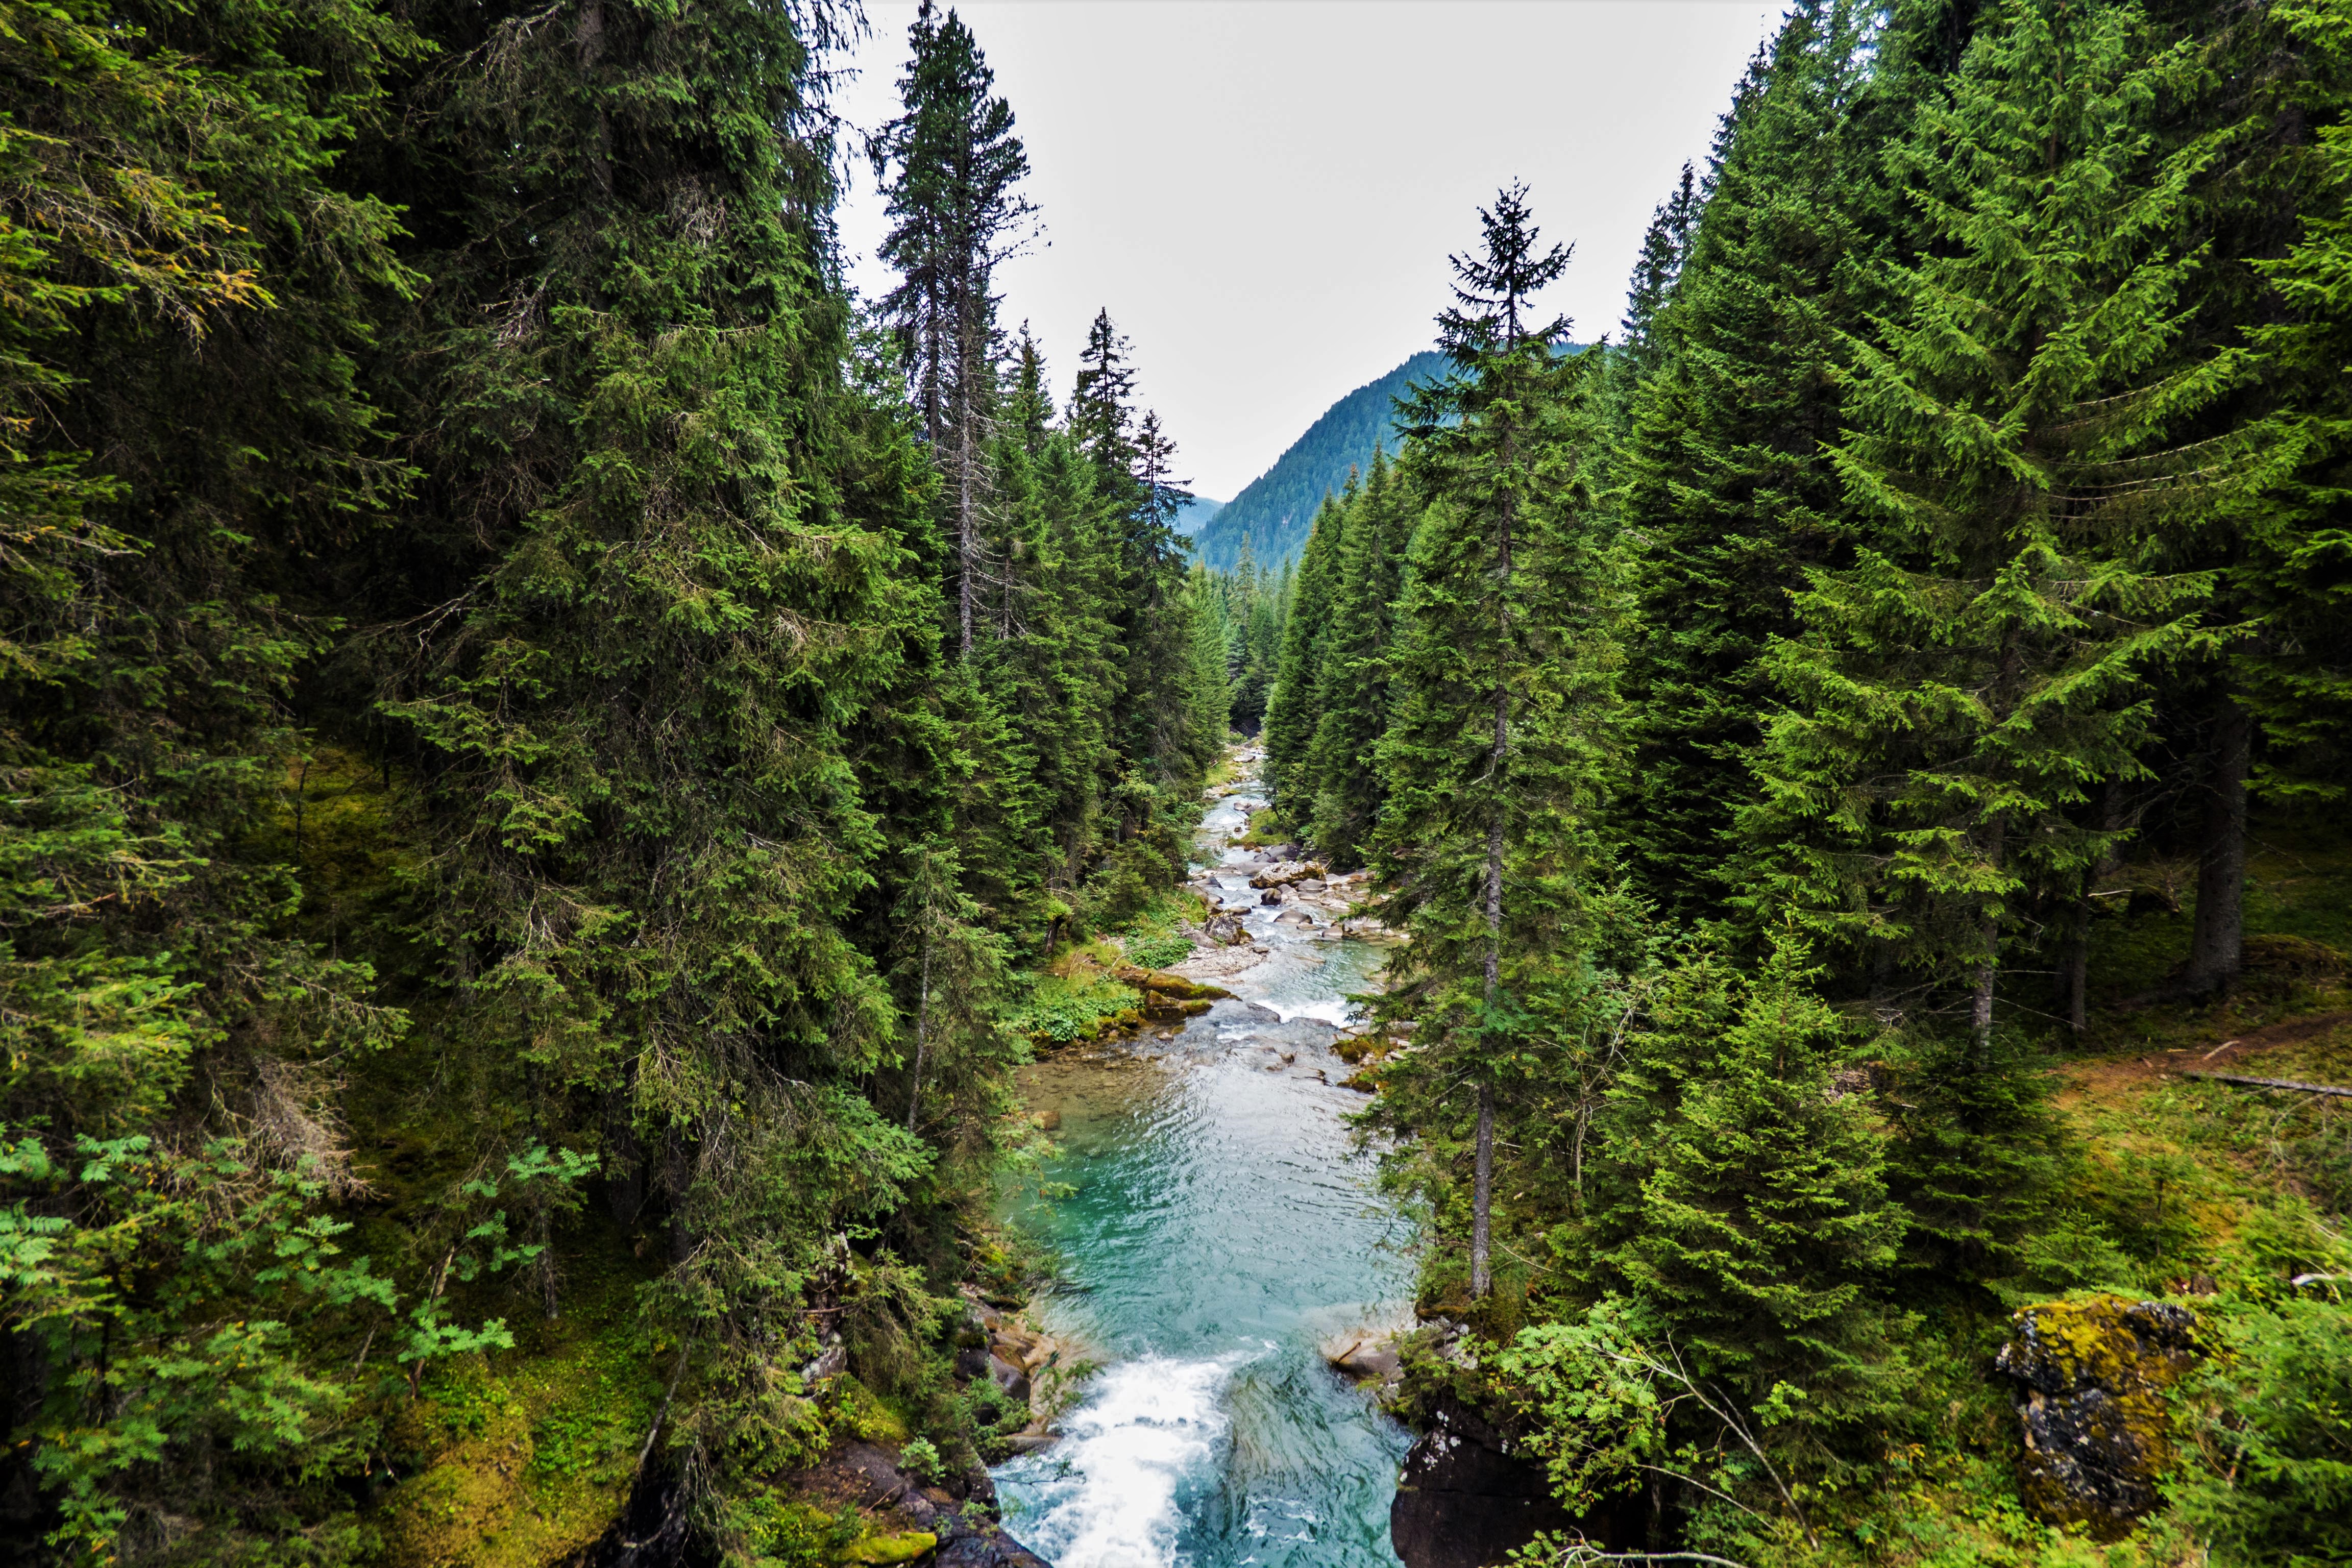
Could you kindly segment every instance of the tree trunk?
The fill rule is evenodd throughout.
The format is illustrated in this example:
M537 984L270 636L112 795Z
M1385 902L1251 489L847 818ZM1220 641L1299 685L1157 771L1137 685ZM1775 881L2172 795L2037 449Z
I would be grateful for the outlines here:
M642 1152L635 1132L626 1079L623 1085L604 1091L603 1110L607 1154L604 1165L606 1204L613 1219L625 1228L634 1227L646 1199Z
M958 449L956 455L959 489L959 592L960 658L967 661L971 655L978 543L975 512L974 473L977 461L973 449L975 439L971 356L967 333L966 351L958 390L959 416Z
M2071 935L2066 953L2065 987L2067 1022L2072 1036L2079 1042L2087 1033L2087 984L2089 970L2089 910L2087 904L2078 911L2075 927Z
M2086 1034L2088 1023L2088 989L2091 929L2096 914L2097 884L2115 870L2118 859L2111 837L2095 863L2084 871L2066 955L2063 1000L2071 1033L2079 1040ZM2102 793L2095 822L2101 835L2112 835L2116 831L2120 784L2111 779Z
M2194 923L2185 988L2194 995L2227 990L2233 984L2242 965L2247 791L2252 725L2248 714L2231 696L2224 695L2217 716L2208 787Z
M1491 1288L1489 1252L1491 1223L1493 1089L1491 1079L1482 1081L1479 1089L1471 1259L1473 1298L1484 1299ZM1499 987L1499 947L1502 913L1504 826L1499 802L1490 821L1485 893L1485 915L1488 936L1484 961L1484 1001L1488 1016L1482 1020L1481 1050L1488 1047L1482 1032L1490 1021ZM1495 731L1490 763L1497 784L1507 743L1507 696L1499 686L1496 695Z
M912 1070L907 1126L910 1133L915 1130L919 1101L919 1091L927 1042L929 1001L931 984L933 941L927 933L924 945L917 1023L917 1046Z
M1471 1243L1471 1287L1474 1299L1484 1299L1491 1290L1490 1244L1494 1100L1491 1082L1479 1085L1476 1131L1473 1226Z
M664 1185L669 1206L668 1237L669 1262L682 1265L691 1255L693 1243L686 1212L687 1198L691 1178L688 1159L678 1134L674 1130L665 1134Z
M1977 1063L1980 1067L1990 1062L1994 1011L1994 998L1999 968L2000 920L1997 913L1985 916L1979 931L1983 952L1978 966L1971 1009L1971 1035ZM1996 876L2004 863L2005 818L1996 817L1990 827L1987 861Z
M543 1207L537 1217L535 1241L540 1249L537 1260L543 1319L551 1323L560 1317L560 1287L551 1239L551 1211Z

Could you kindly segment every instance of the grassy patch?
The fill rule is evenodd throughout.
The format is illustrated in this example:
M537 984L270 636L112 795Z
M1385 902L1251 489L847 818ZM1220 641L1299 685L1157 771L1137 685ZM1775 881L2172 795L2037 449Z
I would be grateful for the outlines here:
M1096 1037L1108 1027L1131 1026L1141 1022L1141 993L1117 981L1100 967L1090 967L1070 975L1047 972L1035 976L1029 996L1013 1016L1013 1026L1039 1044L1067 1044L1079 1039Z
M1192 944L1183 929L1206 918L1207 901L1189 889L1174 889L1159 893L1121 931L1118 939L1127 961L1145 968L1161 969L1191 957Z
M1245 831L1234 840L1245 847L1260 848L1293 841L1297 832L1276 806L1269 805L1250 815Z

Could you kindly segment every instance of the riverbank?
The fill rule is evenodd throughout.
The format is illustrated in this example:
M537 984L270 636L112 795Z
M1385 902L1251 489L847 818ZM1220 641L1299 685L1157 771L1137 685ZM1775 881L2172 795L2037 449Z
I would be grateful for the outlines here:
M1197 1016L1047 1058L1020 1074L1026 1109L1053 1130L1061 1152L1004 1198L1003 1214L1055 1252L1062 1275L1032 1306L1041 1325L1100 1356L1049 1448L1015 1458L994 1471L1006 1529L1059 1568L1130 1568L1182 1562L1196 1568L1395 1568L1387 1531L1398 1467L1411 1436L1323 1358L1328 1344L1378 1331L1409 1314L1411 1226L1377 1193L1345 1119L1363 1097L1341 1085L1351 1068L1334 1049L1356 994L1375 984L1382 950L1345 931L1347 884L1300 876L1276 890L1249 885L1280 858L1233 844L1263 797L1254 748L1237 748L1232 782L1213 794L1197 839L1192 888L1208 901L1190 956L1169 970L1232 992Z

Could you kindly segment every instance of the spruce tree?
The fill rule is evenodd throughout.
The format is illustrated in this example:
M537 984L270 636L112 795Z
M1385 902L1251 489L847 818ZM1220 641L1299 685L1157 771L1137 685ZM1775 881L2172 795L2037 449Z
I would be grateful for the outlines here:
M439 279L403 349L428 480L406 522L417 608L430 613L387 674L383 708L432 779L433 847L418 868L477 1100L501 1109L466 1134L492 1150L530 1136L599 1150L623 1221L660 1226L670 1262L651 1303L696 1363L673 1416L677 1459L696 1485L771 1468L794 1442L801 1285L843 1223L887 1215L934 1161L895 1094L877 1106L865 1089L909 1049L879 952L855 941L866 900L888 909L885 837L867 796L906 786L858 760L936 756L956 743L921 714L916 675L937 667L939 593L910 558L929 547L924 466L911 440L845 385L846 310L826 288L820 215L832 195L811 58L827 41L792 12L735 5L690 12L585 0L574 26L546 27L538 13L434 12L451 65L418 89L436 179L416 193L422 264Z
M1842 332L1861 329L1869 295L1867 260L1884 249L1872 118L1874 43L1864 6L1818 1L1795 6L1741 84L1720 133L1696 216L1680 192L1662 208L1629 306L1627 355L1638 370L1614 473L1636 614L1628 646L1626 684L1634 777L1619 826L1630 873L1656 905L1685 921L1724 917L1747 874L1735 856L1734 818L1772 700L1761 661L1769 639L1790 630L1790 596L1808 565L1831 563L1847 525L1842 488L1822 450L1840 428Z
M1413 1019L1418 1031L1411 1068L1384 1080L1381 1111L1433 1134L1459 1121L1462 1092L1475 1101L1469 1289L1475 1299L1488 1293L1496 1092L1532 1061L1563 993L1581 993L1581 952L1590 935L1597 794L1604 775L1612 656L1606 642L1607 589L1586 466L1597 434L1587 356L1559 354L1568 322L1533 317L1532 296L1566 268L1567 250L1544 247L1517 184L1481 212L1482 250L1454 259L1458 305L1438 318L1451 372L1407 404L1406 479L1428 502L1415 536L1391 668L1393 716L1379 753L1389 799L1374 858L1385 906L1413 937L1391 965L1383 1016Z
M1886 1189L1886 1135L1865 1096L1841 1089L1832 1078L1849 1025L1818 995L1798 937L1784 928L1758 974L1741 977L1718 957L1701 952L1671 970L1647 995L1599 1117L1601 1158L1615 1165L1618 1189L1591 1232L1608 1284L1646 1303L1672 1330L1693 1371L1738 1389L1743 1405L1756 1409L1786 1385L1796 1429L1835 1426L1885 1408L1888 1353L1878 1302L1905 1222Z
M361 1188L341 1115L339 1063L372 1059L406 1029L362 958L376 948L306 907L306 846L284 808L291 779L357 726L306 734L300 709L345 613L335 567L409 481L360 372L384 313L420 281L394 254L395 211L353 187L344 164L352 133L383 124L386 79L411 68L422 47L411 28L364 5L11 5L0 35L0 1235L5 1235L8 1445L0 1467L16 1553L27 1561L107 1563L149 1550L161 1519L184 1559L226 1561L299 1552L319 1562L352 1561L366 1542L336 1482L359 1461L357 1352L415 1277L336 1257L334 1204ZM298 1251L316 1268L299 1289L281 1270Z
M1311 807L1311 776L1306 772L1308 752L1322 716L1318 704L1323 683L1324 650L1346 516L1336 498L1326 495L1303 549L1283 618L1281 647L1266 701L1265 730L1265 777L1289 821L1303 828Z
M2280 6L2279 14L2306 54L2318 110L2329 122L2317 134L2304 235L2286 257L2262 268L2288 317L2254 333L2264 368L2283 395L2266 437L2278 458L2294 464L2259 514L2266 524L2242 572L2265 626L2260 641L2242 648L2242 684L2269 742L2258 783L2266 792L2287 798L2340 799L2352 771L2352 537L2343 522L2352 498L2352 391L2342 368L2352 362L2352 24L2340 6L2316 3Z
M1882 531L1848 568L1815 568L1797 603L1801 631L1776 643L1769 662L1789 706L1773 721L1757 827L1781 847L1771 898L1794 900L1836 940L1877 943L1921 982L1961 982L1976 1050L1989 1052L2002 954L2039 889L2065 890L2108 851L2116 834L2089 808L2103 781L2133 776L2149 721L2147 675L2189 646L2206 582L2150 568L2164 540L2215 504L2211 446L2183 449L2168 437L2240 373L2234 356L2178 354L2181 299L2199 261L2175 227L2185 188L2211 153L2200 143L2149 163L2144 119L2171 62L2148 59L2136 9L2013 1L1985 14L1949 91L1926 103L1899 162L1934 247L1888 278L1894 305L1873 340L1851 339L1846 435L1833 458L1851 500Z
M1376 450L1369 475L1352 500L1342 539L1329 624L1320 653L1325 697L1305 769L1313 789L1312 839L1335 865L1348 868L1360 864L1381 816L1384 795L1376 755L1390 718L1389 654L1395 629L1395 611L1415 519L1406 489L1382 453Z
M881 257L898 269L901 280L880 301L908 363L928 447L940 466L953 521L958 656L971 658L975 618L985 575L982 511L988 478L986 451L996 389L994 268L1019 248L1034 207L1015 192L1029 168L1009 102L992 94L993 76L970 30L952 10L936 21L931 0L923 0L908 30L910 59L898 85L904 113L883 127L868 149L894 226L881 244Z

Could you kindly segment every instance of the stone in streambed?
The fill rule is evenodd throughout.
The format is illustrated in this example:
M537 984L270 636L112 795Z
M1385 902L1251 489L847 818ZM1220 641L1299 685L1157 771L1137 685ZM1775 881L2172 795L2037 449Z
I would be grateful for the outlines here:
M1222 988L1166 971L1145 970L1139 967L1123 965L1115 971L1115 977L1122 983L1135 987L1155 1001L1163 998L1178 1001L1210 1001L1230 998L1233 994Z
M1030 1394L1030 1380L1026 1373L1001 1354L992 1352L988 1365L988 1375L1008 1400L1018 1405L1026 1405Z
M1400 1370L1401 1359L1396 1350L1386 1341L1375 1336L1349 1336L1341 1348L1335 1352L1326 1351L1326 1359L1329 1364L1354 1381L1387 1380Z

